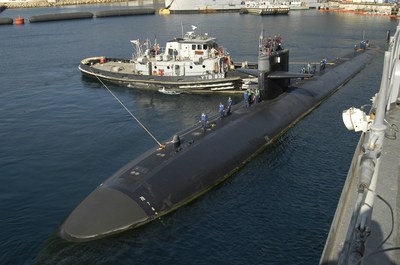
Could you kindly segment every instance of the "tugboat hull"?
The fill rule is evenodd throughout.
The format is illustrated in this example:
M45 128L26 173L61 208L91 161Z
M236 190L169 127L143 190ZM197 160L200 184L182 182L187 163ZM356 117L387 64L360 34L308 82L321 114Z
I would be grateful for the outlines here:
M204 75L194 76L174 76L160 75L158 72L153 75L139 75L133 73L130 61L125 59L117 59L101 57L97 57L93 58L89 58L82 61L79 66L80 71L87 76L101 79L107 81L132 87L151 89L157 90L161 88L170 88L180 92L196 92L236 90L240 89L242 82L241 74L233 71L224 74L220 73L216 74L212 73ZM104 59L104 63L99 62Z

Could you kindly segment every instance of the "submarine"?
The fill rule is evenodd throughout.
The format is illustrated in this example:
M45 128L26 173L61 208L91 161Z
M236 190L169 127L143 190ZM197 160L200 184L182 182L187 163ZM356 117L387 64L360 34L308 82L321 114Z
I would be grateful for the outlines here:
M59 234L64 239L71 242L84 242L98 239L139 227L175 210L204 194L225 180L263 150L283 133L315 108L324 100L365 67L377 55L377 49L359 49L327 64L325 69L316 72L313 74L289 73L289 50L283 48L275 51L260 50L257 69L240 69L245 73L257 76L262 100L246 109L242 104L233 105L229 115L210 119L207 127L195 126L175 135L164 144L154 147L127 164L103 182L72 211L61 226Z

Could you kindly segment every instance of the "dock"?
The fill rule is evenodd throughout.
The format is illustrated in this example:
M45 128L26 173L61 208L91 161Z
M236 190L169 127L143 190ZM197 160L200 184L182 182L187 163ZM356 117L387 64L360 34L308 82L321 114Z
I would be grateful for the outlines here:
M348 118L347 128L362 132L354 154L330 230L326 242L325 247L320 260L320 264L357 264L361 265L378 264L382 265L389 264L400 264L400 195L399 191L400 183L400 141L399 137L400 119L400 99L399 95L400 81L400 61L399 57L400 47L400 26L398 26L394 36L390 38L390 45L385 54L382 77L379 93L373 97L370 113L364 113L361 109L351 108L343 114L345 123Z

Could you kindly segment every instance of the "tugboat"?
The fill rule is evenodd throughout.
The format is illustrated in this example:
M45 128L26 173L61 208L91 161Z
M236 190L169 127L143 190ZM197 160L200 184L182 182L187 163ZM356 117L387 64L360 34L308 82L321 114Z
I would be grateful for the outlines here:
M178 92L194 92L215 91L239 89L242 81L239 73L233 71L234 65L232 64L230 55L225 48L218 45L215 38L210 36L206 33L202 35L197 35L194 31L196 27L192 26L193 31L189 31L181 38L176 38L167 42L165 48L160 47L156 40L153 44L147 39L144 43L139 40L130 40L135 50L131 59L118 59L106 57L97 57L87 58L81 61L79 68L83 74L103 80L137 88L158 89L162 88L167 89L172 89Z
M200 1L184 0L165 0L165 8L163 8L159 11L163 14L178 13L205 13L226 12L238 12L243 6L243 0L204 0Z

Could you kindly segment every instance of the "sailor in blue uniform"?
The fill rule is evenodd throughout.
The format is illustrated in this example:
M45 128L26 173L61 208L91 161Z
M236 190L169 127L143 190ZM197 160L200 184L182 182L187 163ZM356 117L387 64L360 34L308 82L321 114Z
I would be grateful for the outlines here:
M203 112L201 115L202 130L205 130L206 128L206 126L208 122L208 116Z
M321 60L320 65L320 71L324 70L326 67L327 61L325 58Z
M231 97L229 97L227 102L227 106L226 113L227 116L230 115L232 103L232 101Z
M220 103L218 108L220 115L221 118L225 117L224 116L224 105L221 103Z
M245 107L248 108L249 108L249 91L248 90L244 92L244 99Z

